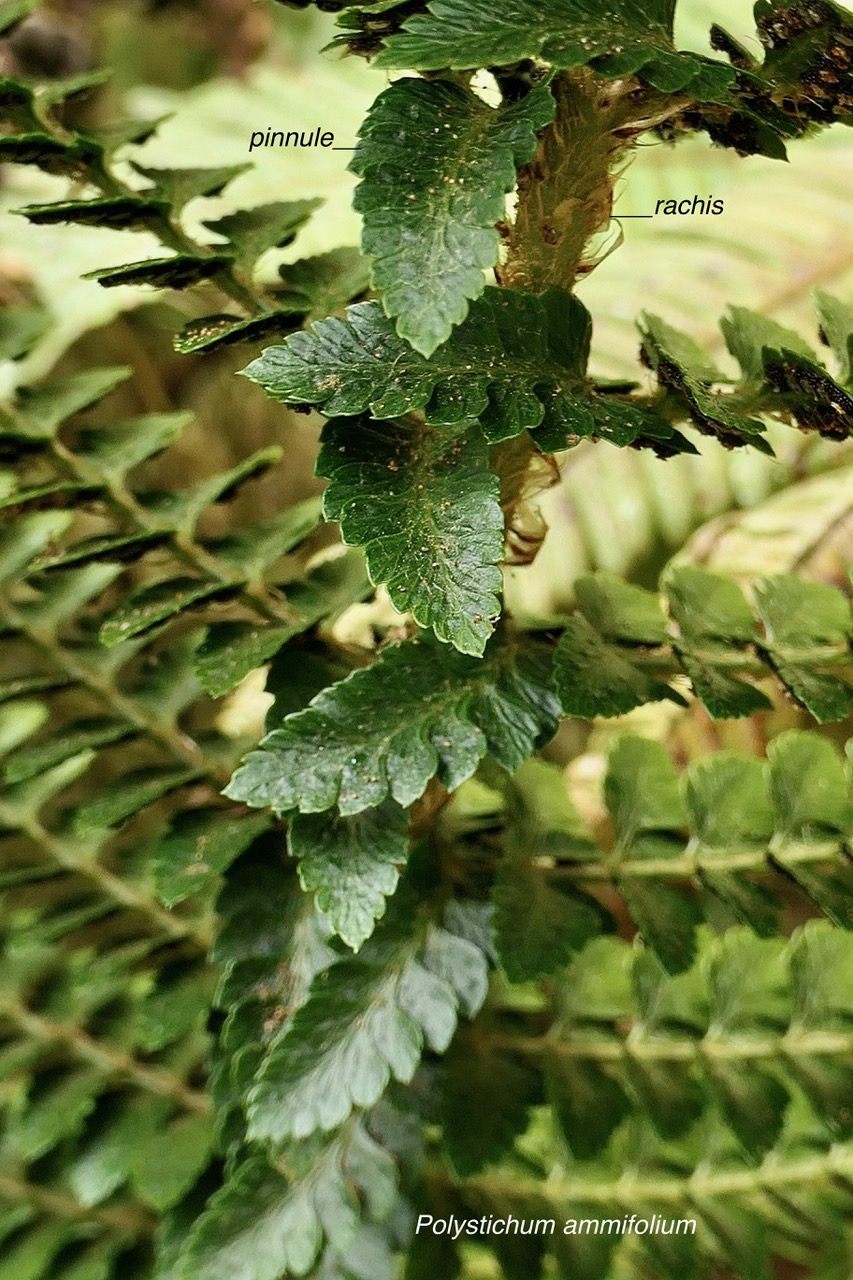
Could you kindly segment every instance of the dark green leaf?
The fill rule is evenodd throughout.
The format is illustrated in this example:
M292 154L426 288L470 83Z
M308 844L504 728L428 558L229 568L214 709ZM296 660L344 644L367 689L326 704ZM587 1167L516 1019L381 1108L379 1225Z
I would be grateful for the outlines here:
M692 897L666 885L645 882L640 879L623 877L619 881L619 887L630 913L646 942L654 951L669 972L678 974L690 965L696 953L696 930L702 919L701 909Z
M97 537L81 541L61 552L40 557L37 563L37 569L47 571L104 562L115 564L139 562L146 552L157 549L171 541L171 534L166 530L151 533Z
M45 484L11 490L0 499L0 511L28 506L41 508L66 507L73 505L84 506L86 502L99 494L101 490L96 486L90 486L68 482L51 482ZM76 498L76 503L71 501Z
M523 767L507 792L507 812L503 854L497 870L493 892L495 906L494 925L496 948L503 968L511 981L522 982L557 973L590 938L601 932L605 916L597 902L565 882L554 881L543 861L563 854L569 856L586 853L577 818L570 811L563 778L533 760Z
M318 695L306 710L285 719L247 760L226 789L228 796L261 807L317 813L338 804L342 813L353 814L379 804L389 793L404 807L414 802L435 774L452 790L472 775L487 750L506 768L515 770L555 731L557 703L550 689L547 653L537 647L494 644L481 661L429 644L414 642L387 650L379 662Z
M206 582L188 578L174 578L155 583L132 595L101 624L100 640L108 648L151 630L179 613L205 602L232 598L239 589L236 585Z
M20 749L6 760L4 775L7 782L16 783L35 776L85 751L99 748L127 738L137 731L131 723L103 720L73 722L64 726L59 736L49 737L27 747Z
M295 305L291 307L282 307L247 320L236 315L226 314L208 316L189 322L174 339L175 350L182 354L208 353L236 343L261 341L274 336L290 332L297 323L297 317L305 313L302 307Z
M524 1062L491 1050L474 1036L460 1035L449 1053L443 1072L441 1106L444 1146L451 1164L459 1176L467 1177L509 1153L514 1141L527 1127L530 1106L537 1100L541 1086L536 1072Z
M474 301L453 340L428 360L397 335L393 324L376 301L349 308L347 321L332 317L315 325L312 331L293 334L283 346L267 350L243 372L281 402L319 404L328 415L358 414L369 409L374 418L387 419L423 407L428 424L459 425L476 416L491 443L541 426L537 439L547 448L564 448L571 438L595 435L620 445L630 443L651 426L648 410L609 396L596 396L585 380L592 321L578 300L554 287L538 297L489 286L482 297Z
M744 717L772 709L772 703L768 697L749 683L734 678L712 661L700 661L687 651L677 646L680 659L686 673L690 678L694 690L714 719L723 719Z
M387 801L376 809L350 817L342 817L336 814L296 814L288 827L288 847L290 854L300 860L299 875L303 889L314 894L316 906L327 916L333 931L356 952L373 932L376 922L385 912L385 901L396 889L401 868L408 856L407 815L394 801Z
M189 534L209 507L215 503L230 501L245 482L263 474L282 459L283 451L279 446L270 445L245 457L231 469L199 481L184 490L146 495L144 505L157 522Z
M52 225L68 223L84 226L106 227L112 229L146 228L162 216L169 208L164 202L139 196L119 196L87 200L74 200L27 206L15 211L36 225Z
M449 81L404 79L387 88L373 105L360 132L360 143L350 167L362 180L353 204L364 217L362 248L373 260L373 286L384 291L383 304L388 315L397 318L397 332L428 358L466 316L470 299L481 296L485 283L484 271L497 264L499 241L496 224L504 215L505 195L514 187L517 167L531 158L536 144L536 133L553 119L554 103L547 87L536 89L520 102L494 110L468 90Z
M234 260L230 257L220 254L201 256L186 254L177 254L166 258L145 260L123 266L108 268L86 273L83 278L95 280L105 288L117 287L123 285L150 285L154 287L180 290L210 278L228 269Z
M93 1109L102 1084L101 1075L90 1067L63 1072L60 1077L32 1090L25 1106L9 1125L6 1141L14 1157L28 1161L36 1160L51 1150L64 1139L79 1132Z
M298 625L269 626L256 626L250 623L224 622L214 624L206 629L205 637L196 653L194 668L201 687L214 697L224 696L253 671L264 665L272 657L301 629Z
M236 529L220 540L208 544L218 558L237 572L244 572L247 578L256 577L285 555L302 545L322 522L322 500L318 497L311 497L295 503L283 511L260 521Z
M0 163L33 165L48 173L78 177L84 170L93 150L91 144L81 138L66 142L40 130L33 130L24 133L0 137Z
M485 0L471 0L463 6L458 0L434 0L427 14L414 16L405 22L403 33L392 37L376 59L376 65L430 70L448 67L461 69L510 64L537 56L559 68L581 67L592 63L601 73L613 77L638 73L651 84L669 94L687 87L704 69L696 55L675 53L672 30L674 4L669 0L653 0L652 4L631 0L622 0L606 11L585 0L516 0L511 11L497 10ZM728 67L720 66L714 84L732 84L735 75Z
M166 970L160 979L156 988L145 1000L140 1011L138 1042L144 1051L153 1053L173 1044L188 1032L203 1025L209 1011L219 975L214 968L201 964L192 964L186 967L176 966L176 970Z
M334 615L370 593L371 587L362 558L358 552L353 551L320 564L302 580L287 588L287 606L294 620L283 625L256 626L250 623L228 622L212 624L195 654L194 669L202 688L215 697L224 695L250 673L275 656L292 637L305 631L323 619Z
M642 323L643 350L661 385L681 398L688 416L702 432L714 436L729 448L750 444L767 454L773 452L762 436L766 428L761 420L753 416L748 398L742 403L736 392L715 392L710 389L710 383L726 380L713 365L708 364L704 353L691 340L668 325L658 317L646 314Z
M576 1060L561 1054L558 1042L544 1060L546 1084L558 1124L573 1154L582 1160L591 1159L602 1151L615 1130L630 1111L630 1106L624 1090L601 1066L593 1061Z
M133 1094L121 1100L109 1119L94 1136L89 1135L82 1152L71 1166L70 1181L73 1192L84 1205L89 1206L99 1204L125 1183L130 1174L131 1165L140 1144L158 1132L172 1109L172 1105L168 1100L155 1097L145 1099Z
M72 682L70 677L61 675L35 675L21 677L0 681L0 704L23 697L33 693L38 693L66 687Z
M765 359L765 376L770 387L780 395L783 403L801 429L813 430L830 439L847 440L853 432L853 395L841 386L817 363L794 352L783 350L777 353L767 353Z
M249 1136L274 1142L303 1139L318 1130L331 1130L342 1124L356 1107L371 1107L393 1079L408 1083L417 1068L425 1044L438 1053L446 1050L456 1026L459 999L451 986L418 960L419 938L406 911L368 942L358 957L339 962L314 983L306 1003L297 1011L285 1032L271 1047L249 1098Z
M503 556L504 520L499 500L499 479L489 468L488 448L478 428L472 425L464 435L457 430L422 429L410 422L375 424L333 420L326 425L316 471L330 480L323 504L327 518L340 521L345 541L364 546L372 580L386 584L392 603L465 654L481 655L500 610L501 571L498 565Z

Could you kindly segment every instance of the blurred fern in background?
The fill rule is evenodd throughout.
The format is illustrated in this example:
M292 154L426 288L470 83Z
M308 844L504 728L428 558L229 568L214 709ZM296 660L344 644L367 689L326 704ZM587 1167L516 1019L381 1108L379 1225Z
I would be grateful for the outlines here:
M849 769L853 245L848 234L853 16L833 3L618 4L606 19L585 0L410 3L62 3L0 2L0 755L0 1280L367 1280L467 1278L842 1280L849 1275L853 1148L853 814ZM416 1221L509 1216L556 1220L552 1237L435 1236ZM253 128L323 126L355 154L257 149L247 162ZM725 199L723 218L623 219L690 192ZM600 1221L658 1215L695 1219L696 1235L605 1233ZM564 1219L593 1223L586 1236L562 1235Z

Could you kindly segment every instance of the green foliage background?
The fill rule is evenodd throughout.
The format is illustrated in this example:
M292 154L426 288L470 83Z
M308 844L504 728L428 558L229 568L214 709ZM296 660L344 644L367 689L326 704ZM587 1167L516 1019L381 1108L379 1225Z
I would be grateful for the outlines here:
M594 323L590 376L581 357L586 313L558 290L500 329L501 293L492 287L458 328L413 337L376 295L406 277L368 278L345 153L255 151L250 168L181 215L189 272L198 274L195 242L228 234L239 267L186 288L103 287L86 275L178 250L150 211L132 226L58 224L46 207L95 196L82 182L26 164L0 168L0 608L0 745L5 773L0 803L0 1280L239 1280L479 1277L644 1280L649 1276L842 1280L851 1272L853 989L850 738L851 423L843 312L835 362L818 344L814 307L853 301L849 130L838 126L788 143L789 164L683 137L671 148L647 132L617 180L616 221L592 243L600 263L576 288ZM253 128L328 129L352 145L376 96L374 136L395 157L385 113L411 91L471 118L469 90L428 79L392 92L386 73L323 46L340 32L328 12L200 0L169 5L43 4L2 46L0 73L47 85L107 64L112 75L44 117L56 136L167 116L154 135L108 164L109 181L141 187L128 159L150 170L243 166ZM697 1218L699 1236L452 1242L411 1231L414 1213L603 1218L658 1213ZM809 411L765 372L760 321L739 320L741 371L717 324L728 305L769 318L836 372L843 426L829 436L791 429ZM744 437L758 412L776 456L702 437L683 397L708 359L718 366L712 413L735 414ZM528 126L511 125L515 162L478 98L486 228L536 141ZM760 52L748 4L682 4L676 44L708 54L712 21ZM725 198L724 218L627 220L617 249L618 218L693 192ZM477 406L470 366L497 339L490 362L508 366L502 410ZM583 438L553 466L525 440L559 452L568 424L580 434L645 444L675 430L675 457ZM645 306L671 328L645 326L646 357L675 361L677 386L638 368L636 318ZM362 143L359 197L375 253L377 154ZM210 315L250 311L260 295L262 330L232 347ZM384 358L358 364L343 307L361 299L361 349ZM536 341L551 325L565 345L545 377ZM3 142L34 125L13 93ZM641 382L635 397L603 394L603 379ZM253 227L223 218L277 202ZM532 400L550 405L543 428L526 419ZM336 388L331 422L303 410L326 401ZM527 98L513 115L547 123Z

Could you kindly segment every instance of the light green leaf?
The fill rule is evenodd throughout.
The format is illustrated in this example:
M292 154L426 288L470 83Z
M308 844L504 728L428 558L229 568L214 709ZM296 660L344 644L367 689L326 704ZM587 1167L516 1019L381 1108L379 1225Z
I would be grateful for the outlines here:
M89 1067L63 1072L59 1079L33 1091L28 1098L25 1111L10 1122L7 1139L13 1156L28 1162L36 1160L50 1151L64 1139L79 1132L95 1106L98 1095L103 1086L101 1075Z
M744 381L760 385L765 379L765 350L775 351L786 350L800 354L814 361L815 353L797 333L784 327L770 317L754 312L742 307L730 307L720 323L728 348L740 366Z
M170 413L142 415L131 419L93 428L87 428L80 433L80 456L96 467L102 475L113 477L123 476L141 463L159 454L176 440L194 418L190 412Z
M77 809L74 820L75 831L82 837L119 825L143 808L180 787L195 776L192 770L147 769L127 774L103 787L93 798L87 801Z
M69 1179L73 1192L84 1205L91 1206L103 1202L128 1180L135 1155L141 1144L158 1133L174 1106L169 1100L157 1097L145 1098L133 1093L124 1099L106 1124L102 1124L94 1135L87 1135L83 1151L71 1165Z
M155 845L152 856L158 893L167 906L171 907L206 888L260 835L271 825L271 819L266 815L229 815L219 808L182 812L174 820L167 835Z
M762 580L756 591L757 607L767 633L767 645L774 668L783 682L820 724L844 719L853 707L853 688L844 680L826 671L819 670L821 655L831 665L832 661L846 661L853 622L850 601L836 589L820 583L808 582L789 574ZM824 648L824 655L813 652Z
M5 34L10 31L37 7L38 0L5 0L0 10L0 33Z
M73 520L73 513L65 511L48 511L23 515L0 533L0 582L18 576L42 552L64 533Z
M7 307L0 314L0 360L16 360L27 354L43 335L50 326L50 315L40 308L34 307Z
M194 1226L182 1251L177 1272L179 1280L276 1280L283 1274L304 1276L311 1270L327 1238L334 1249L345 1253L355 1238L360 1223L359 1194L371 1204L377 1217L386 1216L393 1198L395 1178L392 1160L357 1126L330 1143L304 1145L301 1151L292 1149L274 1165L256 1153L241 1159Z
M601 572L579 578L575 583L574 589L579 608L590 623L605 640L642 645L660 645L668 640L666 619L657 596L612 574Z
M205 1115L184 1115L176 1118L139 1145L131 1167L131 1181L137 1193L156 1210L163 1211L177 1203L193 1184L210 1159L212 1139L212 1119Z
M313 983L307 1000L269 1050L249 1099L249 1134L253 1138L275 1142L302 1139L318 1130L330 1131L344 1122L356 1107L369 1107L376 1103L392 1079L407 1083L415 1072L426 1044L435 1052L445 1052L455 1030L460 1002L454 988L421 960L422 938L411 916L411 904L406 904L369 940L358 957L341 961Z
M170 206L173 212L178 212L189 202L199 197L219 195L230 182L252 167L249 163L217 168L178 168L168 169L147 167L136 162L131 162L137 173L146 178L153 184L153 194Z
M125 382L132 372L128 366L85 370L60 379L52 379L33 387L22 388L18 393L16 406L27 419L28 431L35 439L47 439L54 435L56 428L73 415L99 402L115 388Z
M815 305L823 337L832 351L837 363L839 381L845 384L850 384L853 373L853 308L821 290L816 290L815 295Z
M277 202L231 213L219 219L205 223L208 229L225 238L228 243L228 250L242 269L251 270L262 254L268 250L288 245L322 202L318 200L303 200L291 202Z
M679 789L675 767L665 747L661 744L632 735L626 735L618 739L608 758L608 770L605 781L605 797L621 849L627 850L638 837L647 832L679 830L686 825L687 815Z

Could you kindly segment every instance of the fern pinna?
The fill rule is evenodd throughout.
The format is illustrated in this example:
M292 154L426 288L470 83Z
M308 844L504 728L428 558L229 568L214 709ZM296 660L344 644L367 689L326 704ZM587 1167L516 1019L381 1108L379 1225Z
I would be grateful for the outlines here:
M352 159L363 245L298 260L271 286L256 264L299 234L316 202L283 200L209 219L191 235L183 207L223 192L243 167L156 169L139 153L155 124L98 125L76 108L104 79L2 80L0 159L70 179L68 197L20 209L29 222L153 232L163 253L93 273L101 287L137 283L196 297L174 347L187 355L255 343L243 374L284 405L325 415L317 464L325 493L213 535L208 514L281 460L286 439L213 476L199 458L180 489L158 489L151 466L190 425L184 412L111 416L110 397L130 371L98 367L9 382L0 412L2 863L0 1238L2 1280L242 1280L570 1276L575 1280L849 1275L853 1155L853 804L843 742L853 703L850 603L843 576L823 582L794 562L767 572L716 572L684 548L652 586L598 570L561 586L572 605L544 615L504 606L507 565L534 559L543 532L525 533L530 494L575 447L642 450L660 461L724 448L768 454L786 428L825 438L822 466L838 467L853 429L853 306L818 290L814 340L740 306L729 309L712 353L651 309L640 319L637 378L606 381L591 370L592 316L574 289L596 264L613 214L614 182L638 142L701 134L742 154L784 159L787 142L853 119L853 16L828 0L759 0L749 47L714 25L709 55L682 50L673 38L674 0L620 0L605 13L585 0L391 0L353 6L317 1L338 16L333 45L405 74L378 93ZM227 730L217 702L264 667L270 699L261 743ZM0 314L0 355L11 363L38 352L51 321L35 300ZM338 621L371 600L372 642L356 643ZM0 33L12 34L38 5L4 0ZM577 786L577 762L600 769L596 787ZM724 745L731 720L747 724L738 750ZM340 542L323 550L323 521L339 525ZM635 712L620 733L602 723ZM689 1231L647 1229L677 1218Z

